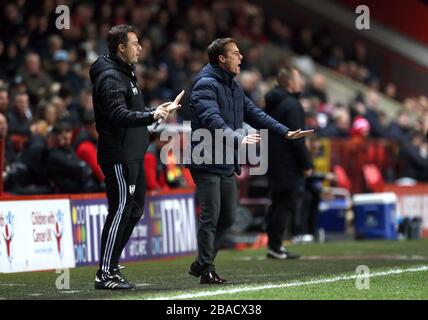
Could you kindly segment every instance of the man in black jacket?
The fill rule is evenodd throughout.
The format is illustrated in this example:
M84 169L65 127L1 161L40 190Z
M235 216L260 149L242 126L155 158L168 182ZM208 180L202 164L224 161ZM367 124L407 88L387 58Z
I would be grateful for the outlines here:
M287 219L298 218L299 202L302 198L304 190L304 177L311 175L312 163L310 152L306 147L304 139L288 141L284 143L282 139L270 133L268 150L269 160L268 175L271 188L272 205L266 218L268 238L268 258L285 259L296 258L297 256L290 253L282 246L282 238L287 225ZM278 73L278 85L265 96L266 112L275 119L292 130L305 127L305 118L304 111L298 99L300 93L303 87L303 81L299 72L295 69L281 69Z
M243 58L234 39L230 38L221 38L213 41L208 48L209 63L198 74L193 84L190 99L190 105L193 137L198 129L208 129L212 137L206 141L214 141L216 130L220 130L226 137L231 137L232 146L222 140L220 145L213 144L210 149L205 141L195 142L192 136L192 151L206 143L203 152L210 153L209 161L194 161L189 165L193 179L196 184L196 193L201 209L197 238L198 242L198 255L195 261L190 267L189 273L194 276L201 277L200 284L220 284L226 281L215 272L214 260L217 254L219 241L226 230L233 224L237 205L237 190L235 172L239 174L240 170L236 155L241 144L254 144L260 141L260 134L241 135L237 130L241 129L244 121L257 129L268 128L281 139L296 139L311 134L311 131L292 131L266 114L245 96L243 89L234 78L240 71L240 65ZM218 147L224 149L222 164L213 159ZM234 163L227 164L227 152L234 152Z
M72 147L72 127L70 123L66 121L61 120L56 122L52 129L53 137L53 146L47 151L46 162L46 166L48 169L48 174L51 181L52 181L57 192L62 193L95 192L95 182L91 176L91 170L86 163L78 158Z
M179 107L178 102L168 102L163 104L156 109L146 110L143 97L136 78L134 69L142 50L138 40L136 29L132 26L124 25L119 25L114 27L109 31L107 40L110 53L97 59L91 67L90 75L93 86L93 99L97 131L99 135L97 155L97 159L104 174L109 208L101 239L101 253L99 267L96 275L95 284L95 289L131 289L135 287L127 281L119 271L119 259L122 251L130 237L135 226L143 214L145 194L145 181L143 161L145 152L149 143L149 134L147 126L158 120L166 118L168 114Z

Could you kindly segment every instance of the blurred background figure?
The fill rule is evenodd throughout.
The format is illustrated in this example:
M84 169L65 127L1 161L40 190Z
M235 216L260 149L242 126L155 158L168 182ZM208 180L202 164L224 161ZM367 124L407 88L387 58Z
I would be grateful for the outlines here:
M50 179L52 180L54 189L61 193L70 193L93 192L97 190L96 184L92 175L91 168L83 161L78 158L72 147L72 129L71 124L65 121L58 121L54 126L52 130L52 145L47 152L46 158L46 162Z
M286 142L282 139L273 134L269 134L269 143L268 147L269 159L268 176L271 189L272 204L266 218L267 231L269 239L268 247L268 257L279 259L291 259L299 256L289 253L282 245L282 239L285 233L298 234L302 233L301 209L304 192L304 177L312 174L312 161L311 156L305 144L305 138ZM305 118L304 111L298 99L303 87L303 82L300 72L295 69L289 69L281 68L278 73L277 80L279 85L266 95L266 113L293 131L305 127Z

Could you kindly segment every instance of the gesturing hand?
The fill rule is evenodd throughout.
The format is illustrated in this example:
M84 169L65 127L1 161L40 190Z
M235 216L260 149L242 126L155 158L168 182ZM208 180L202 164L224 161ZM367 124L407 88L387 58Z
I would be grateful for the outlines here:
M288 131L286 135L285 134L285 139L297 139L311 135L315 132L314 131L313 129L309 130L303 130L299 129L295 131Z
M163 119L167 118L169 113L168 108L168 106L172 104L171 102L166 102L157 107L155 111L153 116L155 120L162 119Z
M260 142L261 140L260 134L250 134L246 136L245 136L241 143L242 144L255 144Z
M167 107L170 114L177 110L181 107L181 103L180 105L179 103L185 92L183 89L176 97L172 103Z

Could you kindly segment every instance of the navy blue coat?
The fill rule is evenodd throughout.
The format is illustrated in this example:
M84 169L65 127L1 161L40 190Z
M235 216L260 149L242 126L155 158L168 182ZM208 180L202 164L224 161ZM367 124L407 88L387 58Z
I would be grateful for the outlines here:
M210 153L214 155L214 129L223 129L226 135L234 137L234 164L215 164L213 155L212 164L195 164L193 160L189 167L193 169L229 176L235 172L240 174L240 167L237 160L237 152L244 135L235 131L241 129L244 121L256 129L268 129L282 138L290 130L266 114L247 97L239 83L234 79L234 75L218 66L210 64L206 64L196 77L191 90L189 108L190 106L192 134L193 136L195 130L203 128L209 130L212 134L213 146ZM202 142L192 140L192 154L195 147ZM225 142L223 140L223 149L226 150Z

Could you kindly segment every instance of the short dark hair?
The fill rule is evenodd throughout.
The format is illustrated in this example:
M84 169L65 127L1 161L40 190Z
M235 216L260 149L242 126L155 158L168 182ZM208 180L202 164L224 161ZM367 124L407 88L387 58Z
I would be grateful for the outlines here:
M128 25L119 25L112 27L109 31L107 37L107 41L110 54L111 53L116 53L118 45L121 43L126 45L128 41L128 33L131 32L137 34L137 30L134 26Z
M71 121L60 119L54 125L52 129L53 134L58 135L64 132L69 132L73 130L73 128L70 122Z
M210 63L216 65L219 63L219 56L225 54L225 48L228 43L237 43L235 39L233 38L219 38L212 41L212 42L208 47L208 55Z

